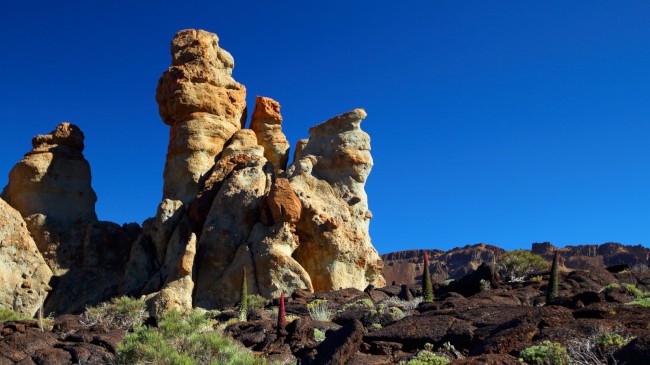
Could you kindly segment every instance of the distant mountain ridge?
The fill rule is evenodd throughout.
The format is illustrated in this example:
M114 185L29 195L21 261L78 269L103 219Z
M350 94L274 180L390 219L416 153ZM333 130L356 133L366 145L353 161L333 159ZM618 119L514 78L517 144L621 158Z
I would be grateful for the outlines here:
M428 254L430 261L430 272L434 281L440 281L459 278L474 270L483 262L494 262L507 251L497 246L482 243L472 245L468 245L445 251L434 249L427 249L398 251L381 255L384 265L383 274L387 284L415 284L420 282L423 269L424 251ZM558 248L547 242L542 243L533 243L530 251L541 256L550 261L555 250L559 250L562 264L567 268L587 270L597 268L604 268L615 265L628 265L632 266L640 264L646 265L650 264L650 248L639 245L626 245L610 242L598 245L580 245Z

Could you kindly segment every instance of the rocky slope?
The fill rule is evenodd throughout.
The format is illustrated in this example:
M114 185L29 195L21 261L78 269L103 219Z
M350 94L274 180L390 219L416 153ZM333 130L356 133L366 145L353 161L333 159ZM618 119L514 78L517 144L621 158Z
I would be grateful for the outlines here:
M585 271L564 269L560 275L559 298L549 303L544 302L548 274L544 272L542 281L530 280L519 283L502 283L490 265L481 265L479 269L459 279L466 287L477 287L476 291L461 293L445 287L435 286L435 300L429 304L416 300L422 293L420 286L390 286L362 291L353 288L315 293L297 288L286 300L287 327L278 329L274 311L280 302L278 298L249 310L247 321L237 320L238 310L229 306L211 314L214 329L223 332L254 352L274 361L303 364L362 364L373 365L396 364L425 354L443 357L452 364L525 364L518 360L523 349L550 341L566 349L576 362L582 355L592 359L594 364L616 363L622 365L644 364L650 353L650 308L632 304L635 295L620 284L639 286L650 281L650 270L618 273L600 269ZM46 364L111 363L126 329L100 323L87 324L79 316L65 315L55 319L52 329L41 333L35 321L16 321L0 324L0 364ZM604 336L618 336L625 341L608 348L589 347ZM316 317L311 311L317 305L324 306L328 316ZM480 281L495 279L489 287L479 286Z
M381 255L384 265L383 275L387 283L404 284L414 284L420 282L423 270L424 252L427 252L430 259L430 272L434 282L439 282L449 279L457 279L474 270L484 262L493 263L506 251L498 247L484 244L476 244L453 249L446 252L438 250L411 250L394 252ZM645 265L650 265L650 249L639 245L633 246L628 246L617 243L607 243L599 245L588 245L568 246L564 248L557 248L547 242L545 243L533 243L530 251L543 257L550 261L556 249L561 253L562 263L566 268L587 270L594 269L603 269L616 265L625 265L632 266L640 264Z
M161 119L171 128L164 172L163 195L155 216L141 224L120 225L98 221L95 211L96 196L92 188L90 166L83 154L85 137L78 125L62 123L51 133L34 137L33 148L12 170L0 201L0 217L7 217L7 226L0 227L3 240L0 259L20 269L11 271L10 280L0 281L1 304L32 315L43 300L46 313L75 313L90 305L121 295L146 298L151 313L159 315L173 308L186 309L197 306L209 309L237 303L243 274L247 275L250 293L271 297L298 289L322 291L349 287L362 289L370 285L383 286L382 261L372 245L368 232L371 217L364 186L373 164L369 137L359 126L367 114L359 108L329 119L309 130L309 138L298 142L293 161L288 167L289 144L283 133L279 103L267 97L257 97L250 128L246 129L246 88L233 78L234 58L220 46L217 35L201 30L180 30L171 41L171 66L162 74L155 93ZM25 261L13 252L31 251L31 259Z

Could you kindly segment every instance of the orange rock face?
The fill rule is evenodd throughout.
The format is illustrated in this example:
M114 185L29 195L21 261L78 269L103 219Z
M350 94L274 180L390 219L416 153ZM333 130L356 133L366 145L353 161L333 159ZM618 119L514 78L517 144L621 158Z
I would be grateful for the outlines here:
M272 185L268 198L268 202L272 217L275 223L285 222L295 224L300 219L301 209L301 203L291 186L288 179L284 178L277 178Z
M266 97L257 96L251 123L251 129L256 133L258 144L264 147L264 155L273 165L276 172L284 171L287 165L290 146L284 134L282 133L281 126L283 120L280 111L280 104L276 101L270 98Z

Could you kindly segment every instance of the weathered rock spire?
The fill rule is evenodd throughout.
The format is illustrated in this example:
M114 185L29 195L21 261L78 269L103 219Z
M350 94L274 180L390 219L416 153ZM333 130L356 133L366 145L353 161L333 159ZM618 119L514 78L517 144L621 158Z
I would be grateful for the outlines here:
M233 56L219 47L217 35L206 31L190 29L179 31L171 42L172 66L161 75L156 94L160 115L164 122L171 126L168 151L164 174L163 198L181 201L188 204L199 191L202 180L208 171L215 163L215 156L223 149L224 145L237 130L242 128L246 115L246 88L231 77L234 64Z

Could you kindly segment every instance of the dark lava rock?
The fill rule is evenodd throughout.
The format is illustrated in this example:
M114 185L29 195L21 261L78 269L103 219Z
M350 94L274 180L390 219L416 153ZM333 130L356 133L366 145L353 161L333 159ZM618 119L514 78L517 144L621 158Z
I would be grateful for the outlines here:
M327 338L316 347L317 353L315 360L311 363L321 365L336 365L345 364L356 354L360 347L362 341L364 328L360 321L354 321L354 322L344 326Z
M286 329L288 333L285 343L289 344L293 353L298 354L302 357L305 351L315 346L316 344L314 337L314 322L308 317L300 317L287 325Z
M342 326L353 322L358 320L361 321L369 310L368 308L352 308L336 314L332 321L337 324L342 325Z
M494 289L499 286L500 279L497 267L494 264L482 263L475 271L457 280L452 281L447 287L440 288L444 292L449 291L458 293L466 297L472 296L481 292L481 280L485 280L489 282Z
M451 364L456 365L526 365L522 362L516 358L510 355L504 354L485 354L483 355L456 360Z
M627 345L620 350L615 354L615 358L620 362L624 364L647 364L650 359L650 336L645 336L641 337L638 337L634 339Z

